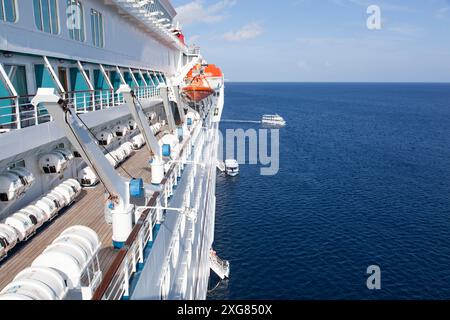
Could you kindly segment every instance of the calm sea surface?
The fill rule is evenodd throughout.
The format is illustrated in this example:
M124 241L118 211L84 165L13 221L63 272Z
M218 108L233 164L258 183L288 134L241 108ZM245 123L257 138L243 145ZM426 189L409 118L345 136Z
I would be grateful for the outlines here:
M228 83L226 89L226 103L223 119L259 120L264 113L279 113L288 121L288 126L280 131L280 170L277 176L261 177L259 165L241 165L241 175L236 178L218 177L215 249L220 256L231 261L231 279L219 284L216 277L211 278L209 299L450 299L450 84L246 84ZM368 265L379 265L382 272L382 291L369 291L366 286ZM259 128L258 124L228 123L222 123L222 128Z

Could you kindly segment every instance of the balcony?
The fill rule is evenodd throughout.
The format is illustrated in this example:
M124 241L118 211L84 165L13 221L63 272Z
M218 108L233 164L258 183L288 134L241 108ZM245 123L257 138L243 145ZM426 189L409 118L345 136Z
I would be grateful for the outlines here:
M52 120L47 110L42 106L35 107L30 102L34 95L29 95L25 96L13 96L0 98L0 133L32 126L48 122ZM69 92L64 95L72 106L76 109L77 113L84 113L117 107L125 103L123 96L114 92L113 90L108 89L106 90L97 90L75 91ZM139 99L153 99L158 98L160 94L159 89L153 86L146 86L132 88Z

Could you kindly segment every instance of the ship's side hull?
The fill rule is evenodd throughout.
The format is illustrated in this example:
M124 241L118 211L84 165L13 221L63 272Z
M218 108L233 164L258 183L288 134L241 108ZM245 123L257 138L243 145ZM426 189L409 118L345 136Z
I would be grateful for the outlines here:
M204 121L204 125L193 144L193 161L185 167L182 177L177 186L176 193L169 203L169 208L181 208L186 202L186 197L190 198L187 202L196 209L196 217L192 218L166 209L164 221L161 226L150 254L145 263L144 268L135 283L131 298L136 300L157 299L168 299L201 300L206 299L210 272L210 263L209 256L214 240L214 233L216 202L215 192L216 188L216 167L219 142L218 125L218 118L214 114L214 110L223 108L223 87L220 91L219 98L215 98ZM168 289L168 295L161 294Z

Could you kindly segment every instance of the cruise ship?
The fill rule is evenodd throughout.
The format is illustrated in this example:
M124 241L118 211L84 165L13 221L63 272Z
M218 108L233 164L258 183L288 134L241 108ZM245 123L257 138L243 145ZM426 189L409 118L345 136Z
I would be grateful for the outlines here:
M222 278L229 277L229 262L221 260L213 249L214 238L216 169L219 140L218 129L224 103L224 76L221 70L203 57L198 47L186 45L182 31L174 19L177 13L169 0L0 0L0 300L206 300L211 269Z

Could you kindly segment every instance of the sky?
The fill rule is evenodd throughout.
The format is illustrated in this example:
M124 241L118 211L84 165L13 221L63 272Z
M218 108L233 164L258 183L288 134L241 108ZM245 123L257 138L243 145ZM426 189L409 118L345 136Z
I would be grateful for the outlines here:
M209 62L221 66L228 81L322 82L450 82L450 0L171 0L178 13L177 19L180 23L189 44L200 45L202 54ZM369 5L376 5L380 10L381 28L376 30L367 28L367 20L372 18L373 12L367 13Z

